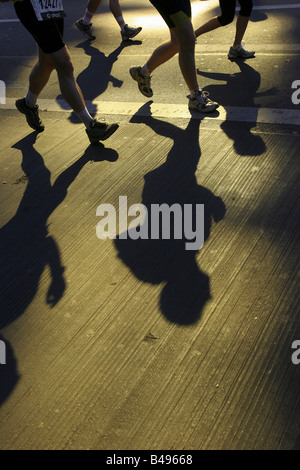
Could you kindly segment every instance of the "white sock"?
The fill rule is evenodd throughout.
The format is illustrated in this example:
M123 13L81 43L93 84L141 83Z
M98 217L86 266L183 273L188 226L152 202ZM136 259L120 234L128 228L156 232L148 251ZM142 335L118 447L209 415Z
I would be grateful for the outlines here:
M144 64L141 68L144 75L148 76L149 78L150 74L150 73L148 69L146 64Z
M83 24L88 25L91 23L91 20L94 14L94 13L90 11L87 9L86 8L85 14L82 20L83 22Z
M26 103L29 108L31 108L35 107L36 103L37 103L38 95L36 95L33 93L28 89L27 96L26 94L25 101Z
M89 112L88 111L86 107L83 110L77 113L76 113L81 120L87 128L88 128L90 124L93 119Z
M125 26L125 22L123 16L118 16L120 17L116 17L116 21L117 21L121 29L122 30L123 30Z

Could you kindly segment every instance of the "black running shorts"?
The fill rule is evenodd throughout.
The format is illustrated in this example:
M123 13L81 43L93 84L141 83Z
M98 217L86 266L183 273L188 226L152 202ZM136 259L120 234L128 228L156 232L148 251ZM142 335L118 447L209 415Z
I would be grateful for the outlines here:
M150 0L150 1L160 14L170 29L176 26L179 26L189 19L191 19L191 7L190 0Z
M217 17L219 21L222 26L225 26L229 24L234 20L236 7L236 0L219 0L219 4L221 9L221 15ZM252 0L238 0L240 7L239 15L247 17L250 17L252 11L253 5Z
M49 54L57 51L63 48L65 44L63 40L64 22L64 18L51 19L42 21L38 21L32 6L30 0L25 0L21 1L18 1L14 3L15 10L18 17L25 28L27 29L43 52Z

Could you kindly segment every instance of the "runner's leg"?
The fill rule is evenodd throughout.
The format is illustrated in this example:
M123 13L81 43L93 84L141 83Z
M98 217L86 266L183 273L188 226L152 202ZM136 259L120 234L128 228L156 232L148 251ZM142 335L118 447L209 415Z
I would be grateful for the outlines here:
M74 69L70 55L68 50L66 46L58 51L49 54L49 58L56 70L57 71L60 89L66 101L71 107L77 113L81 111L85 108L85 104L83 96L81 90L76 81L74 75Z
M191 20L188 20L182 24L171 29L171 34L176 40L178 45L179 57L179 64L181 71L183 77L190 91L197 91L199 88L197 77L195 62L195 36Z
M178 46L176 38L170 30L170 40L166 41L162 43L156 48L155 48L150 57L145 64L147 69L150 74L158 67L172 58L178 51Z
M34 95L39 96L41 92L47 84L51 74L54 69L54 66L52 62L49 58L48 55L43 52L38 45L38 59L31 72L29 76L29 89Z
M236 27L236 33L233 46L234 47L241 45L242 40L246 30L250 17L253 8L253 4L252 0L239 0L240 8L241 6L239 14L237 18Z
M83 18L83 22L86 24L88 24L90 23L92 19L94 14L95 14L99 7L101 2L101 0L89 0L87 3L85 15Z
M124 20L122 11L118 0L109 0L109 6L112 13L115 19L119 25L121 29L125 26L125 20Z

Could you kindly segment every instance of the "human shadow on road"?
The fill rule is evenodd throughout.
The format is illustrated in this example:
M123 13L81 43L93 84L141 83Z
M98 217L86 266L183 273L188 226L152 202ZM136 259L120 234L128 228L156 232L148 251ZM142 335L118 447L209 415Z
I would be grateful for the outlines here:
M233 142L234 148L237 153L242 156L257 156L263 154L266 150L266 146L264 141L260 135L251 131L256 125L260 105L255 104L255 99L264 96L275 95L279 92L273 88L262 92L258 92L261 82L260 74L242 59L231 61L236 63L240 71L234 74L216 73L197 70L198 75L215 80L225 81L225 84L213 84L204 88L212 97L224 107L227 113L227 119L220 125L225 133ZM235 107L240 108L240 122L231 120L230 111L230 107ZM253 114L249 117L250 109L250 107Z
M164 163L144 176L144 186L142 196L142 203L147 209L148 217L144 223L148 223L147 231L148 239L132 239L130 229L126 232L124 240L124 233L118 235L115 240L115 245L119 257L131 270L136 277L142 281L154 284L163 284L159 305L162 313L170 322L182 325L190 325L196 323L201 316L204 307L210 296L209 278L207 274L200 270L196 258L200 247L196 246L188 250L187 245L191 240L188 234L182 218L182 236L179 240L174 237L174 220L169 224L173 228L170 232L170 239L163 239L161 229L159 239L150 239L154 221L151 212L152 206L165 204L169 206L178 205L183 216L188 204L193 210L192 227L197 234L199 227L196 218L196 206L204 203L204 237L204 241L208 240L212 225L212 218L216 223L223 218L226 210L223 201L206 188L198 184L195 174L201 154L199 143L199 130L200 120L192 119L184 130L174 125L154 118L135 115L130 122L138 122L146 124L158 134L173 140L173 145ZM146 109L149 103L141 107ZM146 228L141 226L141 233Z
M62 297L66 287L64 275L64 270L58 245L54 237L49 234L47 222L49 217L65 198L69 187L89 160L101 161L106 160L115 161L118 157L118 153L111 149L107 149L101 144L94 146L90 145L81 157L60 174L52 185L50 180L51 174L45 165L42 157L34 147L37 136L37 132L33 132L12 146L22 151L22 168L25 175L14 184L27 184L21 201L14 217L0 229L0 256L1 262L0 273L2 282L0 292L0 329L5 327L21 315L31 303L38 289L40 277L47 266L50 270L51 280L46 296L46 303L53 308Z
M118 157L117 152L102 145L89 146L81 157L60 174L52 185L50 180L51 174L45 165L42 157L34 147L38 133L33 132L12 146L22 151L22 168L25 175L17 180L14 184L27 184L24 194L15 215L0 231L0 255L1 259L0 274L1 278L0 299L0 329L5 328L24 313L37 293L42 272L48 265L51 276L51 281L46 296L46 303L53 308L63 296L66 286L60 252L57 242L48 232L47 219L65 198L69 187L86 163L90 161L116 161ZM5 345L6 353L6 363L0 365L0 407L17 385L19 378L17 367L17 360L14 354L12 345L0 334L0 341Z
M95 47L88 41L82 42L75 47L82 48L87 56L91 58L88 66L77 76L76 80L83 93L85 100L89 102L88 104L89 112L94 116L97 112L97 104L92 102L105 92L110 82L113 87L121 88L124 82L111 74L114 63L118 60L118 57L125 47L142 44L142 42L137 40L133 40L129 41L124 41L112 52L107 56L96 47ZM81 122L73 111L69 118L72 123L79 123ZM57 98L61 106L63 98L60 94Z

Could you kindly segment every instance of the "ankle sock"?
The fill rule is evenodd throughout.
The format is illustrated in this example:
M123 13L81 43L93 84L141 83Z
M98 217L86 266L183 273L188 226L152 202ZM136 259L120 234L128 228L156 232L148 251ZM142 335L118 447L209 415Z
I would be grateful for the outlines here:
M83 110L77 113L76 113L86 127L87 128L88 128L90 124L93 120L92 116L91 116L86 107Z
M38 96L39 95L36 95L29 90L28 90L27 94L25 98L26 105L30 108L34 108L37 102Z
M148 69L146 64L144 64L141 68L144 75L148 76L149 78L150 74L150 73Z
M94 14L93 12L92 12L87 9L85 12L85 14L82 20L83 24L85 25L89 25L91 22L92 18Z
M123 16L118 16L120 17L116 17L116 21L117 21L122 31L123 31L124 28L126 24L124 20Z

